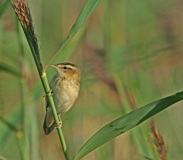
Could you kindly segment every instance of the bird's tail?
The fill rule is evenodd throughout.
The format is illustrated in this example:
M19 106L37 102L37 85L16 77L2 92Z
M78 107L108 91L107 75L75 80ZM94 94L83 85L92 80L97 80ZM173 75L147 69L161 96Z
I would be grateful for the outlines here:
M53 119L52 112L50 115L47 111L46 114L43 125L43 129L46 135L50 134L54 129L56 126L56 124L54 120Z

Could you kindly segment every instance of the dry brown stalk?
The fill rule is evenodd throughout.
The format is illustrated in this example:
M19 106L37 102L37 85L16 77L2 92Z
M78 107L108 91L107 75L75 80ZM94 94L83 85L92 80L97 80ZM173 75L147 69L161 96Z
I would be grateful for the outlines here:
M154 145L156 149L161 160L167 160L167 157L168 149L167 145L166 145L162 135L160 134L155 125L154 121L151 121L150 124L150 126L152 133L154 141L153 140L154 144Z

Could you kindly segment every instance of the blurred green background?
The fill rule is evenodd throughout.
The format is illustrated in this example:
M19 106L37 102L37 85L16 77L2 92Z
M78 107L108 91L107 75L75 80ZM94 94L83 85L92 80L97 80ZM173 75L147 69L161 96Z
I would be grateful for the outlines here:
M94 11L89 18L87 22L66 47L54 60L52 63L58 63L64 61L71 61L81 68L82 72L82 77L80 95L74 107L67 113L62 115L63 125L63 130L71 160L82 145L87 140L99 129L107 123L135 109L153 101L177 92L182 90L182 84L183 74L182 70L183 64L182 44L183 32L183 14L182 9L183 5L183 1L165 0L140 0L103 0ZM58 137L56 130L48 136L45 136L42 128L45 112L44 92L29 48L24 35L11 6L7 0L0 0L0 158L16 160L23 159L45 160L56 159L64 159ZM27 0L32 16L35 32L37 36L42 60L45 66L57 51L66 37L80 12L86 0L55 1L41 0ZM148 121L132 130L120 136L87 155L82 159L99 160L140 160L146 157L154 159L159 159L153 144L153 139ZM183 142L182 137L183 133L182 114L181 102L153 117L157 128L163 136L168 148L168 159L181 160L183 156ZM55 73L54 69L48 67L47 74L50 80Z

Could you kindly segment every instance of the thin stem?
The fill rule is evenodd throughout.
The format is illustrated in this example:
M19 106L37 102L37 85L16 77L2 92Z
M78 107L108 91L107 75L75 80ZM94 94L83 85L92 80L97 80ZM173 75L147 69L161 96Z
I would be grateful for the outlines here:
M13 8L18 17L24 32L30 48L36 65L41 81L49 103L53 114L54 119L57 125L59 126L59 121L55 106L52 96L45 70L43 70L42 64L39 52L37 41L37 39L34 33L34 27L33 29L32 19L30 13L30 11L27 5L24 1L18 1L14 3L13 4ZM61 128L58 128L57 130L62 147L65 157L66 160L70 160L69 155L67 151L65 140L62 132ZM67 40L65 40L65 44L61 45L64 47L67 42Z
M20 59L19 66L21 70L20 86L21 88L20 92L21 94L21 105L23 121L23 133L24 133L22 137L20 138L17 136L17 142L19 139L19 142L23 137L23 142L25 143L25 147L22 149L18 149L22 152L21 153L22 160L26 160L29 154L29 145L27 139L28 141L28 135L26 134L28 129L27 126L28 122L26 113L26 97L27 93L26 84L26 79L27 77L25 75L25 57L23 45L21 38L20 31L21 28L19 26L18 20L16 20L16 27L18 39L18 41L20 49ZM19 135L17 131L17 134L15 135ZM19 143L18 142L20 148L20 142Z
M71 38L71 36L68 36L64 41L61 46L59 50L58 50L56 54L54 54L54 55L48 63L44 69L44 71L45 73L48 67L51 63L58 55L66 45L69 41Z
M61 143L64 154L64 155L66 159L66 160L70 160L69 156L66 145L63 134L61 128L57 128L57 133L58 131L59 138L62 143Z
M55 107L54 101L53 100L52 95L48 82L47 77L45 72L43 72L40 78L41 78L42 83L45 90L45 92L47 95L48 100L50 103L51 108L53 115L55 121L58 126L59 126L59 121ZM67 151L67 149L65 141L61 128L57 128L57 130L59 137L62 147L66 160L70 160L69 155Z

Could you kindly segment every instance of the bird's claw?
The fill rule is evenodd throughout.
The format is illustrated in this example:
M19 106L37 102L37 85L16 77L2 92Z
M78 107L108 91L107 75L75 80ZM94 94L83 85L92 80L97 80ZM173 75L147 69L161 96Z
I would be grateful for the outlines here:
M59 124L54 128L61 128L62 126L62 121L59 120Z

